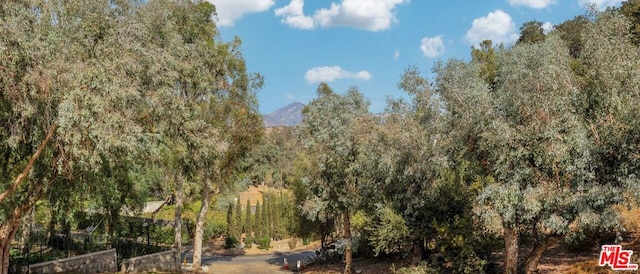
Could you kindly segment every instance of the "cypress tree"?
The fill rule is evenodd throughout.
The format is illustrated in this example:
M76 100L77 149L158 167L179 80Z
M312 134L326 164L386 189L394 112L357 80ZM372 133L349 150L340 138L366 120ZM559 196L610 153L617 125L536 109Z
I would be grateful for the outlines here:
M267 195L263 195L263 201L261 218L262 216L261 224L263 237L264 235L272 237L271 236L270 221L269 216L270 212L270 202L268 202L268 198Z
M253 232L254 232L256 238L262 236L262 226L261 221L262 223L262 216L261 218L262 212L262 208L259 201L257 201L255 211L253 224L254 224L253 228Z
M245 230L244 231L247 235L248 237L250 234L253 230L253 226L252 217L250 200L248 199L246 203L246 207L244 223Z
M239 241L241 238L242 233L244 230L244 226L242 216L241 207L239 197L237 200L236 198L234 217L236 226L235 229L234 234Z

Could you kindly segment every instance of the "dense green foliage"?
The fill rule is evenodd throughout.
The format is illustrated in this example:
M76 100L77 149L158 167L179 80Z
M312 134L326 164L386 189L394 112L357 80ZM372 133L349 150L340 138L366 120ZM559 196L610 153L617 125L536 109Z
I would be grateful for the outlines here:
M453 59L436 64L433 79L427 79L413 66L404 73L397 84L410 99L390 99L385 113L371 115L368 101L356 87L337 94L325 83L318 85L317 96L304 110L304 120L298 128L271 129L266 135L257 108L256 92L263 84L261 76L247 73L239 39L223 43L215 25L215 6L203 1L89 1L27 0L0 3L0 141L0 248L2 272L7 272L9 248L20 228L43 220L54 243L56 230L65 231L100 222L99 232L127 239L142 233L143 224L122 220L122 212L137 213L146 199L166 199L175 224L172 232L165 227L149 228L156 240L179 248L185 237L195 237L196 259L203 240L226 234L226 247L236 247L239 241L267 249L271 241L294 237L322 239L323 252L318 260L341 259L343 255L324 251L329 238L344 240L345 272L351 271L351 255L409 256L416 266L405 271L469 273L490 272L495 252L502 252L504 273L534 272L546 249L563 241L584 249L595 242L581 241L624 231L615 206L637 202L640 167L640 67L640 0L625 1L620 7L567 20L545 34L540 21L526 22L520 29L520 39L512 46L495 45L489 39L471 48L471 61ZM282 192L265 193L252 211L251 201L226 203L222 213L206 214L217 193L231 193L249 184L280 188ZM183 217L194 220L193 225L182 224ZM31 210L39 201L41 210Z

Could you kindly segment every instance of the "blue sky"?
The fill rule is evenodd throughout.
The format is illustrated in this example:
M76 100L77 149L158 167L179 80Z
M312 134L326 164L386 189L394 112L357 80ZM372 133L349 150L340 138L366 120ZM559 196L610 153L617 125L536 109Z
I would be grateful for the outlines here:
M546 24L545 28L549 30L555 25L579 15L585 14L587 4L592 3L602 10L608 6L618 6L622 0L452 0L445 1L417 0L206 0L216 5L218 14L217 23L223 40L230 41L237 35L243 42L243 52L249 71L262 74L265 78L265 86L258 94L261 112L266 114L293 102L307 103L316 97L316 88L321 81L327 82L336 92L342 93L354 85L370 100L372 113L384 111L386 96L403 97L404 93L396 87L403 72L410 66L417 67L428 77L435 62L456 58L469 60L471 47L486 39L511 45L519 35L519 28L524 23L535 19Z

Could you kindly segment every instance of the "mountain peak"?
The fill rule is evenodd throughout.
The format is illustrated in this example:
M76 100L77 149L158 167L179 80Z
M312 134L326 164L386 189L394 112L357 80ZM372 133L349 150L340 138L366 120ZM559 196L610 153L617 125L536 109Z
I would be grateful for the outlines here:
M298 102L294 102L273 112L269 114L263 115L263 120L266 127L272 127L285 126L292 127L296 126L301 123L303 117L302 114L302 109L306 106L302 103Z

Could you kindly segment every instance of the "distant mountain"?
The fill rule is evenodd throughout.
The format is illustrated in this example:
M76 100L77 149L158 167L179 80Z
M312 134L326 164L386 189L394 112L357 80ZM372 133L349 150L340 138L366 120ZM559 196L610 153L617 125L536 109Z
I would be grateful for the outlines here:
M263 120L266 127L288 126L292 127L296 126L301 123L303 118L302 111L305 105L299 102L294 102L273 112L269 114L263 115Z

